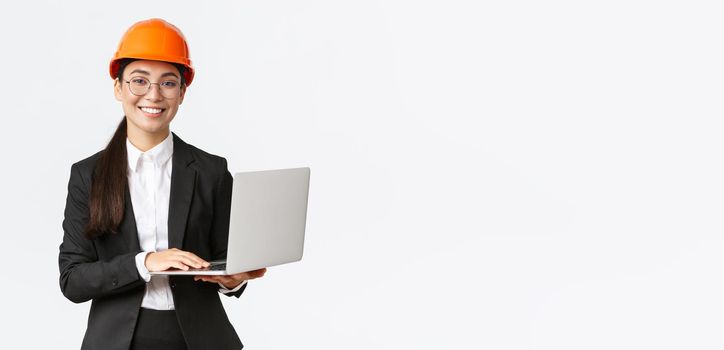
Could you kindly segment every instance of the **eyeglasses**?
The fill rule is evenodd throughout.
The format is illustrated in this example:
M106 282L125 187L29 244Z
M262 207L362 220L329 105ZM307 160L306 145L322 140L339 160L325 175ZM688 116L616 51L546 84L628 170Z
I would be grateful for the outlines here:
M166 98L172 99L180 96L181 84L174 80L168 80L157 83L151 83L148 79L141 77L135 77L128 81L125 81L129 86L131 93L137 96L142 96L148 93L152 85L158 85L160 93Z

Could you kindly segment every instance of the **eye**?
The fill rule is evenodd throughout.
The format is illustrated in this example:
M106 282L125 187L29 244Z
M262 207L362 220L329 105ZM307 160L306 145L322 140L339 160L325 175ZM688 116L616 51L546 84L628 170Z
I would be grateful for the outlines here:
M148 84L148 82L146 79L142 78L133 78L129 81L135 85L142 86L144 86Z
M170 81L165 81L161 83L161 86L165 88L176 88L179 84L178 82L169 80Z

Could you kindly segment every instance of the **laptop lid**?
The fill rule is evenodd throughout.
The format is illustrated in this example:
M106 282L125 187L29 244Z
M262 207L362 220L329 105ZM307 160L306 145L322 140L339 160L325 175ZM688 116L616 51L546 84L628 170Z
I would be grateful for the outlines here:
M299 168L235 173L234 176L226 271L231 274L298 261L302 258L304 242L309 186L310 168Z
M150 273L154 275L218 275L233 274L298 261L302 259L306 222L310 173L310 167L235 173L233 178L231 207L226 266L225 270L191 269L186 271L175 269Z

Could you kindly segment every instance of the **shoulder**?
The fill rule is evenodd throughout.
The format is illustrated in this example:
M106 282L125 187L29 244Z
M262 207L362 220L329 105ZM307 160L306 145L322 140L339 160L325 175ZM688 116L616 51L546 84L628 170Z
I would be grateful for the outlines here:
M182 140L176 135L174 134L175 139L174 148L174 153L178 152L185 153L184 157L193 161L189 164L194 168L205 173L225 173L227 170L227 161L224 157L207 152L193 145L187 143Z
M218 166L226 164L226 159L218 155L212 154L192 145L187 145L189 146L189 150L192 155L194 159L199 165L208 166Z
M103 149L90 156L84 159L78 161L72 164L71 169L71 176L75 175L81 177L84 182L89 181L94 171L97 162L103 151Z

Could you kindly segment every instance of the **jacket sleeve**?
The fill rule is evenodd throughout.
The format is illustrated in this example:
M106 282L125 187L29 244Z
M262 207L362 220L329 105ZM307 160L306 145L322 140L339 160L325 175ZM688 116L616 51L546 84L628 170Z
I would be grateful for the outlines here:
M230 221L230 216L233 178L228 170L227 161L222 158L220 177L217 184L215 193L213 215L213 220L211 228L211 251L213 260L221 259L225 259L227 255L228 238ZM240 290L232 293L221 293L227 296L234 296L239 298L246 288L248 284L247 282Z
M116 256L107 261L100 261L95 247L94 240L87 239L84 235L84 230L88 221L89 213L88 203L90 190L90 179L84 179L76 163L71 168L64 218L62 226L64 231L63 240L59 248L60 288L65 297L77 304L92 299L111 295L127 291L146 284L140 277L135 265L135 255L139 252L133 252Z

